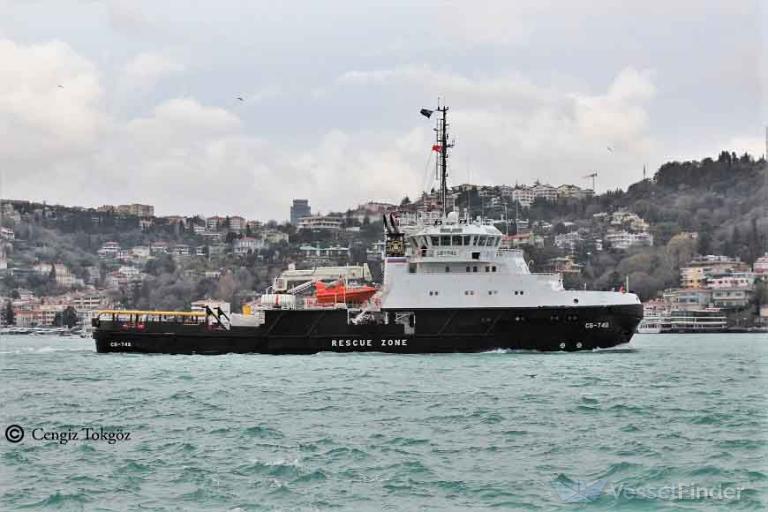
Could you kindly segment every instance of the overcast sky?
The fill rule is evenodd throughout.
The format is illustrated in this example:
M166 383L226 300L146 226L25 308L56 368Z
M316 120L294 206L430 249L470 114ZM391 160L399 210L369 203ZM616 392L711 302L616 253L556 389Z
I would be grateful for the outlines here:
M157 214L241 214L251 218L286 220L291 198L308 198L315 211L344 210L366 200L395 201L431 185L428 167L433 125L417 113L443 96L450 106L456 146L451 159L451 183L507 184L541 182L587 184L583 176L596 170L599 189L624 187L641 178L644 163L651 174L666 160L711 157L723 149L763 155L767 109L768 13L762 0L527 1L251 2L229 0L195 1L0 0L0 163L3 197L88 206L134 202L154 204Z

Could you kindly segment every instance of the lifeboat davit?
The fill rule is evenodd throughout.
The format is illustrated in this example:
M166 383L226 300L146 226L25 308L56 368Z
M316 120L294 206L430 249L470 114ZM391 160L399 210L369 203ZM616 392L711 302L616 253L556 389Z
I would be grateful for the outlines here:
M377 289L371 286L347 286L339 282L328 285L319 281L315 283L315 298L319 304L352 303L362 303L368 300L376 293Z

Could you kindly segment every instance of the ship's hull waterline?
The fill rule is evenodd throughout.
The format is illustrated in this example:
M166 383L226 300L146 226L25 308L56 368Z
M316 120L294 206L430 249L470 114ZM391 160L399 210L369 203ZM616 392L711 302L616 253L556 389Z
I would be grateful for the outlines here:
M642 305L615 306L476 309L429 309L413 311L413 325L396 323L350 323L345 309L281 310L268 311L264 326L232 327L228 330L210 328L205 325L179 325L172 329L166 324L145 323L140 329L103 320L93 333L98 352L117 352L191 354L259 353L268 354L309 354L321 352L353 352L420 353L481 352L496 350L571 351L613 347L629 342L642 316ZM389 311L390 319L399 312Z

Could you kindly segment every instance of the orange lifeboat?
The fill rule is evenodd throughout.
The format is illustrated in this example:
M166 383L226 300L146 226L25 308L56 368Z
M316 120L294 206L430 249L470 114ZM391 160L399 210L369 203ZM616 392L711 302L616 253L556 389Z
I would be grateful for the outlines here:
M319 304L352 303L363 303L372 297L377 291L376 287L366 286L346 286L342 283L338 282L328 285L319 281L315 283L315 298Z

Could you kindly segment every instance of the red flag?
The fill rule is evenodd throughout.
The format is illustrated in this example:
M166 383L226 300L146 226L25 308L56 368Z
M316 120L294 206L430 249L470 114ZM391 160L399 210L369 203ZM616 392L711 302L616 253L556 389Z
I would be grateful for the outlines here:
M437 152L441 152L442 150L442 146L437 144L432 146L432 151Z

